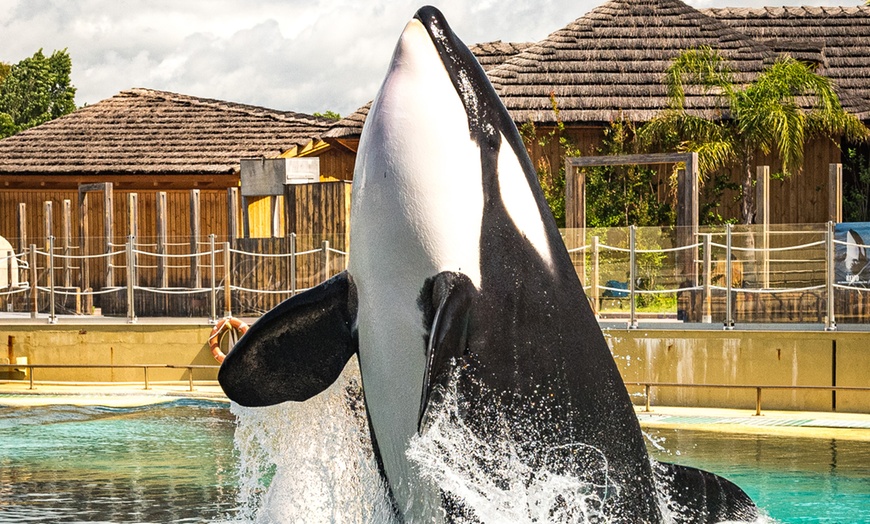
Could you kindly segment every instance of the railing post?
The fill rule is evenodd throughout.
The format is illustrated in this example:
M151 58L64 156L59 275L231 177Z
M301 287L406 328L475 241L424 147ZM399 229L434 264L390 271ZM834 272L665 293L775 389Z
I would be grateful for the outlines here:
M324 275L323 276L324 281L328 279L331 275L329 270L330 264L329 240L324 240L322 243L322 262Z
M638 325L636 317L636 236L636 226L632 225L629 229L629 244L630 258L629 279L630 301L630 317L628 329L637 329Z
M34 369L32 366L28 366L29 378L29 387L30 391L35 389L34 384Z
M210 233L209 238L210 260L210 309L211 317L210 321L213 323L217 323L216 312L217 307L216 304L216 269L215 262L216 258L215 251L215 235Z
M591 290L593 306L593 309L596 315L599 316L600 298L600 286L599 281L600 277L599 254L599 236L593 236L591 245L592 255L592 275Z
M193 392L194 390L193 373L193 369L192 367L188 367L189 387L189 391Z
M146 390L150 390L149 380L148 373L148 368L147 366L143 366L144 374L144 389Z
M31 318L37 318L38 314L38 283L37 260L36 244L30 244L28 255L30 288L30 303Z
M230 242L225 242L223 248L224 256L224 317L228 317L232 316L232 306L231 283L231 251Z
M837 327L835 319L835 268L834 259L835 255L834 240L834 223L830 220L827 224L825 241L826 251L826 304L825 331L835 331Z
M651 393L651 387L649 384L645 384L645 412L651 412L651 399L650 401Z
M128 234L126 246L126 266L127 276L126 280L127 310L127 323L136 323L137 319L135 313L134 299L135 277L134 247L134 237Z
M49 237L48 266L49 286L50 310L48 324L57 324L56 307L54 267L54 257L55 237L51 234Z
M756 411L755 416L761 416L761 403L762 391L762 387L757 387L756 390Z
M290 274L289 278L290 282L290 288L291 296L296 294L296 234L295 232L290 234Z
M733 330L734 326L734 321L732 311L732 262L731 258L732 254L732 224L726 224L726 269L725 273L726 287L726 313L724 325L724 330Z
M702 319L702 323L712 323L712 305L711 282L712 256L711 250L712 248L712 235L708 233L703 235L703 253L704 251L703 271L704 275L703 280L703 297L704 305Z

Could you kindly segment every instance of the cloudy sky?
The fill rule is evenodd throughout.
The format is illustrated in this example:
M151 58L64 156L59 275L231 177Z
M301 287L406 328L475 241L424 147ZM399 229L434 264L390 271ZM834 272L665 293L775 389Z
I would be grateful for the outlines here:
M77 105L92 104L131 87L144 87L306 113L330 110L346 115L374 97L399 33L422 1L385 0L0 0L0 61L13 64L42 48L47 55L54 49L68 49L73 61L73 83L77 88ZM604 0L446 0L436 3L465 43L492 41L537 41L601 4ZM861 5L857 0L778 2L774 0L689 0L693 7L787 5Z

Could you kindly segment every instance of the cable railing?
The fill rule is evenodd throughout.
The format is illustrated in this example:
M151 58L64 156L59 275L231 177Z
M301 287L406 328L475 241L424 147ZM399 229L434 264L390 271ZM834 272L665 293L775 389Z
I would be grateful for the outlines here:
M0 281L0 299L17 295L28 295L26 309L34 319L47 309L49 323L57 323L57 305L59 297L75 297L77 303L106 295L124 294L127 321L137 322L137 303L142 295L151 294L193 299L207 295L210 322L216 322L222 304L223 316L232 316L240 294L288 297L306 290L312 286L310 274L312 265L319 268L318 282L344 269L345 251L333 248L327 239L317 249L296 250L296 234L289 237L289 249L279 253L260 252L231 247L229 242L218 243L212 234L206 250L193 253L159 253L143 249L149 245L137 243L131 235L124 244L115 244L111 252L88 255L59 255L54 245L55 238L49 236L45 250L32 243L21 253L10 252L0 255L0 267L7 279ZM90 261L105 261L109 273L120 273L111 282L94 289L84 283L77 287L57 285L57 272L66 270L65 260L79 260L83 266ZM254 274L261 266L250 261L259 259L283 262L287 273L282 285L258 282ZM182 280L188 280L187 285L170 285L165 275L174 269L190 271ZM150 284L141 280L142 270L152 270ZM169 260L186 260L186 264L171 264ZM6 310L14 309L14 304L7 299ZM81 314L81 308L77 306L75 311ZM154 265L154 258L162 262Z
M870 322L870 314L856 317L847 311L853 301L862 304L870 283L838 276L835 264L843 265L847 253L862 253L870 247L849 237L836 239L833 223L789 231L742 231L730 225L693 234L686 245L678 245L673 229L632 228L582 229L581 234L565 235L567 247L595 314L621 317L625 314L606 311L605 304L628 306L628 328L637 328L641 313L651 311L649 304L663 304L676 321L710 323L717 317L725 329L732 329L739 322L779 322L773 316L752 318L751 306L763 312L773 303L792 316L805 314L829 330L837 329L837 315L847 315L847 322ZM42 248L33 243L20 252L0 252L0 308L30 312L32 317L47 313L49 323L57 323L59 306L65 311L90 312L79 304L100 300L103 312L137 321L137 309L149 316L175 316L172 306L187 316L206 316L214 323L222 316L261 314L284 299L304 291L346 268L347 252L334 248L328 239L300 250L296 234L280 239L237 239L235 243L217 242L214 235L190 254L191 243L174 243L175 249L154 249L156 245L128 236L125 243L112 243L107 253L81 254L76 246L57 247L50 236ZM83 267L102 264L105 270L89 272L104 277L102 283L85 281ZM569 235L578 245L569 245Z

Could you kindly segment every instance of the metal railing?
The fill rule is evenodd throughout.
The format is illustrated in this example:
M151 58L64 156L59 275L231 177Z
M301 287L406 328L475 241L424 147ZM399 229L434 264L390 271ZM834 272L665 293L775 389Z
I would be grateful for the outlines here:
M187 370L189 391L195 391L193 375L194 370L201 369L219 369L220 365L186 365L164 364L140 364L118 365L80 364L0 364L0 369L10 369L14 371L27 370L26 373L29 383L29 390L35 389L34 369L107 369L111 370L120 369L142 369L144 376L144 390L151 390L151 381L149 381L149 370L158 369L183 369ZM103 381L106 385L117 384L117 382L109 381Z
M836 386L811 386L789 385L749 385L727 384L697 384L677 383L655 382L625 382L625 386L639 386L644 388L644 397L645 401L644 412L651 412L651 388L685 388L718 389L747 389L756 391L756 395L755 416L761 416L762 412L762 390L823 391L830 391L834 392L843 391L857 392L859 391L870 392L870 387Z
M88 297L125 292L127 322L134 323L138 320L135 305L138 292L167 295L208 295L209 319L213 324L218 318L218 291L223 291L223 317L233 315L233 294L245 293L292 296L309 289L298 285L299 257L319 257L318 266L324 268L323 280L344 269L347 253L331 247L329 240L323 240L319 248L297 251L296 234L289 236L289 250L284 253L261 253L232 248L229 242L217 243L214 235L209 235L208 250L191 253L168 253L145 250L152 244L138 244L135 237L129 236L123 245L111 244L122 249L95 255L58 254L54 244L56 238L49 236L45 251L32 244L21 253L9 251L0 255L0 265L5 271L5 286L0 288L0 298L8 298L20 294L28 293L28 310L32 318L37 318L40 310L39 303L40 292L48 297L48 322L53 325L58 320L56 304L59 298L73 296L77 302ZM255 259L286 259L289 270L284 287L245 287L244 278L231 264L235 255ZM82 266L96 259L104 259L110 273L116 270L123 270L125 275L124 285L109 285L97 290L87 288L70 288L68 272L78 269L70 262L76 262ZM187 269L193 265L206 267L210 278L206 286L202 286L200 277L191 277L189 281L197 280L194 286L139 286L139 270L160 268L161 273L171 269ZM64 287L56 286L57 272L63 272ZM141 263L150 257L157 258L158 264ZM185 264L171 264L176 259L187 260ZM156 279L166 284L166 278L161 275ZM41 279L46 285L38 285ZM190 272L198 275L198 270Z
M687 245L675 245L673 228L617 228L577 230L576 240L568 240L574 230L565 230L566 243L596 314L606 299L630 303L628 328L637 328L639 311L649 300L671 300L675 314L677 297L699 296L702 313L695 321L712 323L714 304L724 301L722 325L727 330L735 326L735 299L763 301L795 294L812 297L818 305L813 321L823 323L826 330L837 329L836 295L870 292L870 282L839 281L834 266L847 250L867 251L870 245L835 238L833 224L805 225L804 231L742 230L729 225L688 236L695 240ZM136 297L144 293L155 295L181 295L207 299L208 311L198 310L215 323L221 310L224 316L233 315L234 298L254 296L264 298L256 310L261 313L277 300L305 291L314 280L299 285L299 257L307 257L308 267L323 268L316 278L325 279L346 267L347 252L332 248L328 240L310 249L298 250L295 235L288 236L285 252L254 252L218 242L212 234L205 248L194 253L169 253L129 236L124 244L110 244L110 252L94 255L71 254L75 246L54 247L54 237L48 237L45 250L32 244L22 252L0 253L0 280L7 284L0 288L0 301L26 293L31 318L48 309L48 323L58 322L56 302L62 299L114 294L118 306L126 302L126 318L131 323L137 320ZM109 273L124 270L124 285L92 289L84 287L70 289L70 273L98 259L107 265ZM165 278L156 279L157 284L143 285L140 273L157 269L184 271L193 266L206 270L203 278L192 268L186 285L168 285ZM284 269L273 271L268 282L252 279L245 273L247 266L263 267L279 259ZM788 244L788 234L795 235L796 240ZM56 285L59 275L64 286ZM771 247L771 237L778 241ZM180 243L165 246L186 246Z

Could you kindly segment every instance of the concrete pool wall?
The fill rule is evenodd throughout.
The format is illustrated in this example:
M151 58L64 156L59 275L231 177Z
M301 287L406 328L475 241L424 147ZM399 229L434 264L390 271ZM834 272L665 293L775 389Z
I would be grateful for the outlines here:
M606 328L605 333L625 382L641 382L781 386L870 386L870 332L824 331L802 331L782 329L731 331L664 326L651 329ZM213 326L201 320L180 321L163 319L130 324L119 322L78 324L70 320L54 325L37 322L0 323L0 362L37 364L90 365L140 365L144 364L217 365L206 342ZM870 391L842 391L766 389L762 392L764 409L851 412L870 413ZM722 389L652 387L651 405L722 407L755 409L756 393L755 389ZM35 369L35 381L120 382L143 382L142 369ZM153 369L148 371L150 381L187 380L187 371L182 369ZM216 369L201 369L194 372L195 380L215 380ZM643 404L643 387L628 386L637 404ZM23 373L17 372L11 378L0 369L0 378L26 379Z
M870 333L838 331L753 330L741 331L674 329L609 329L605 331L625 382L640 382L783 386L825 386L870 387ZM764 409L818 411L835 411L870 413L870 391L837 391L811 390L765 389L761 392ZM756 389L721 389L654 387L651 392L652 405L723 407L755 409ZM643 387L629 386L629 392L638 393L635 403L643 403Z

